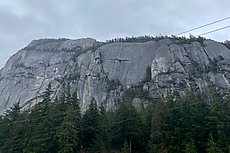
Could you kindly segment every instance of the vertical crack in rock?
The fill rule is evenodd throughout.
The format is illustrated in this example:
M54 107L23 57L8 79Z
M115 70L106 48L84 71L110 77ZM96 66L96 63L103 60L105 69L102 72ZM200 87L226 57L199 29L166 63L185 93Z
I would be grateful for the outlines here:
M10 96L8 96L8 97L5 104L4 109L6 109L8 105L10 98Z
M0 113L11 106L20 99L21 105L30 107L33 103L37 103L41 101L41 95L46 88L49 81L53 83L53 96L58 96L62 90L63 79L66 83L70 83L72 92L76 89L81 103L81 108L85 110L93 97L99 105L103 104L109 109L116 109L117 103L125 91L138 86L142 89L143 85L148 86L145 90L150 98L154 98L160 95L165 96L168 90L175 90L179 95L183 95L187 87L192 87L194 83L200 91L208 93L208 83L212 82L225 90L229 90L230 56L230 51L217 42L209 41L203 47L197 42L192 42L189 44L179 44L169 39L165 39L141 43L126 43L122 42L103 44L87 38L87 39L74 40L62 39L63 40L48 39L36 40L10 58L6 65L0 72ZM146 76L146 71L147 67L151 67L151 77L147 85L142 82ZM214 71L215 65L218 71ZM214 59L217 59L214 64Z

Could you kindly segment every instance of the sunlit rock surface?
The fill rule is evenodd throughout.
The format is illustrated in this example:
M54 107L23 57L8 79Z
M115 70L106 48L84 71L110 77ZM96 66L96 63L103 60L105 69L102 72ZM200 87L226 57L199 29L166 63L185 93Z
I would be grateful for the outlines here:
M116 42L112 43L102 43L90 38L76 40L62 39L44 39L32 41L28 46L21 50L10 58L3 69L0 72L0 113L2 113L16 102L20 102L20 104L23 108L27 109L42 100L41 96L48 84L52 83L53 97L57 96L62 92L64 84L70 83L71 91L77 91L81 104L81 109L85 110L93 98L99 105L103 105L108 109L116 109L120 98L125 95L126 91L138 87L150 97L154 99L163 96L172 91L180 96L184 95L187 89L197 90L207 95L209 94L209 85L214 84L224 91L228 90L230 86L230 50L220 43L210 40L206 40L202 45L198 42L193 42L189 44L176 44L168 39L164 39L157 41L152 41L141 43ZM142 106L137 103L143 101L142 97L133 95L137 99L133 100L135 106Z

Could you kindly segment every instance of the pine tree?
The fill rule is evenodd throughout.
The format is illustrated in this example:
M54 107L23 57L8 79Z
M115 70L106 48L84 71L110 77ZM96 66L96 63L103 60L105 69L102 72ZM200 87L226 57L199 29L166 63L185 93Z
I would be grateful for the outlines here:
M223 153L219 147L216 142L214 142L212 137L211 135L211 139L209 139L207 146L208 146L206 150L207 152L208 153Z
M223 97L221 93L218 89L213 87L212 92L212 99L210 107L210 113L208 117L208 126L212 134L213 139L215 139L220 146L218 147L224 148L222 149L226 152L228 150L229 140L227 137L228 137L228 132L225 131L229 130L228 124L226 121L230 120L227 118L229 113L229 110L228 103Z
M113 135L114 139L113 138L113 143L116 147L121 148L125 142L126 141L128 141L128 143L132 144L132 150L140 150L144 151L143 147L144 137L143 139L142 124L143 126L142 120L137 110L133 107L131 103L126 102L122 102L121 101L120 106L116 113L115 124Z
M62 124L61 125L58 129L57 131L57 135L58 141L59 149L58 153L72 153L76 152L77 147L79 142L79 132L77 127L77 123L76 123L78 116L75 115L77 115L73 108L74 107L69 106L66 113L68 113L67 114L64 119Z
M20 110L20 106L19 103L15 103L10 109L6 111L4 118L5 128L8 128L3 131L7 133L6 139L4 143L4 147L3 147L1 152L6 153L21 153L22 151L22 137L25 131L23 126L24 126L22 122L19 122L24 119ZM3 132L2 130L1 132Z
M74 92L71 96L71 101L70 102L74 110L77 111L77 112L79 116L80 117L81 117L80 104L80 102L77 95L77 92Z
M81 137L83 148L86 150L94 150L94 151L98 149L96 145L96 139L98 136L100 132L100 114L98 110L96 102L93 100L92 100L89 106L89 108L84 114L82 120L81 133L82 131L82 139Z
M27 153L32 152L54 152L56 147L55 142L54 136L55 134L54 130L53 119L51 115L50 116L51 100L51 95L52 93L51 88L51 84L49 83L47 88L46 89L43 93L43 98L42 102L36 105L32 110L28 117L28 122L26 126L27 130L25 134L24 143L23 147L24 146L23 152Z
M122 149L121 148L121 153L130 153L130 149L128 144L126 140Z
M182 140L178 143L185 145L191 143L191 137L195 143L196 141L197 151L200 152L205 152L208 136L210 131L209 130L207 117L209 116L209 106L204 99L202 95L198 94L191 93L187 93L187 94L183 101L180 102L182 102L182 106L180 110L181 110L182 116L179 120L180 126L180 130L178 131L181 135L180 140Z
M190 138L193 138L197 145L197 152L204 152L207 140L207 135L209 131L207 128L207 120L206 120L208 113L208 106L202 98L198 95L188 95L183 100L177 99L170 94L165 100L159 100L156 105L153 115L152 126L149 143L148 142L149 152L179 152L186 149L185 147L190 143Z
M102 151L108 152L111 148L111 143L112 139L111 132L111 124L113 119L112 116L108 116L109 113L107 112L106 111L104 107L102 106L99 107L100 119L99 134L98 134L96 139L98 140L96 142L99 149L100 147Z
M190 141L192 142L186 144L185 151L183 152L188 153L198 153L195 145L194 141Z
M163 112L168 110L165 110L165 104L162 100L158 100L154 111L153 112L152 122L151 127L150 139L148 143L148 152L151 153L166 153L167 151L165 145L164 135L164 131L162 130L164 125L166 124L164 118L165 112Z
M51 102L51 96L52 92L51 88L52 90L51 83L49 83L47 88L46 89L43 93L42 98L43 96L43 101L41 102L46 103L47 103Z

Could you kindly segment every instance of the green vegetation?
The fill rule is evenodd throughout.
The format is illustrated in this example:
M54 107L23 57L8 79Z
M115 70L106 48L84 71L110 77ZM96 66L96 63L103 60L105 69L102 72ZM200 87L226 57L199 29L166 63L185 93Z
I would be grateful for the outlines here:
M36 105L29 111L21 111L18 102L0 117L0 153L75 153L79 152L86 153L107 153L111 152L116 153L176 153L180 152L189 153L229 153L230 139L230 98L223 99L221 94L217 90L213 90L213 97L209 105L206 103L202 95L189 93L182 99L177 99L172 95L168 95L165 99L161 99L155 102L155 107L150 107L141 112L137 111L130 102L120 102L120 107L115 111L105 111L104 107L100 106L93 100L85 112L80 111L79 102L76 93L71 94L69 85L66 86L65 92L58 98L52 101L50 97L52 94L51 85L49 85L43 95L43 102Z
M199 37L197 37L190 35L190 37L187 37L189 38L183 36L181 37L173 35L171 36L161 36L163 35L152 37L154 36L148 36L144 35L146 36L133 37L119 38L112 39L107 41L107 43L122 42L137 43L141 43L151 41L158 41L164 39L168 39L172 41L173 43L178 44L189 44L196 41L200 43L203 47L204 45L204 40L206 40L206 38L198 36Z

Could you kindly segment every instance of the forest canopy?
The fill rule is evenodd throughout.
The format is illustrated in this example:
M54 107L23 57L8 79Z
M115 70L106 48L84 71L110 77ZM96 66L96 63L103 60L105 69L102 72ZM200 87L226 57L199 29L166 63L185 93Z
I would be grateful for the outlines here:
M137 153L176 153L180 152L189 153L215 153L229 153L230 137L230 98L223 99L221 94L217 90L213 90L213 97L209 104L206 102L203 96L199 94L189 93L183 99L177 98L170 94L164 99L160 99L156 102L154 107L147 107L144 111L139 111L128 101L120 101L120 107L115 111L106 111L106 107L98 106L96 102L92 100L87 111L81 113L80 106L80 102L77 97L77 93L72 93L68 90L58 98L51 100L51 86L48 86L46 90L43 94L43 101L27 111L20 111L20 107L18 103L14 104L0 119L0 153L65 153L88 152L105 152L126 153L130 152Z

